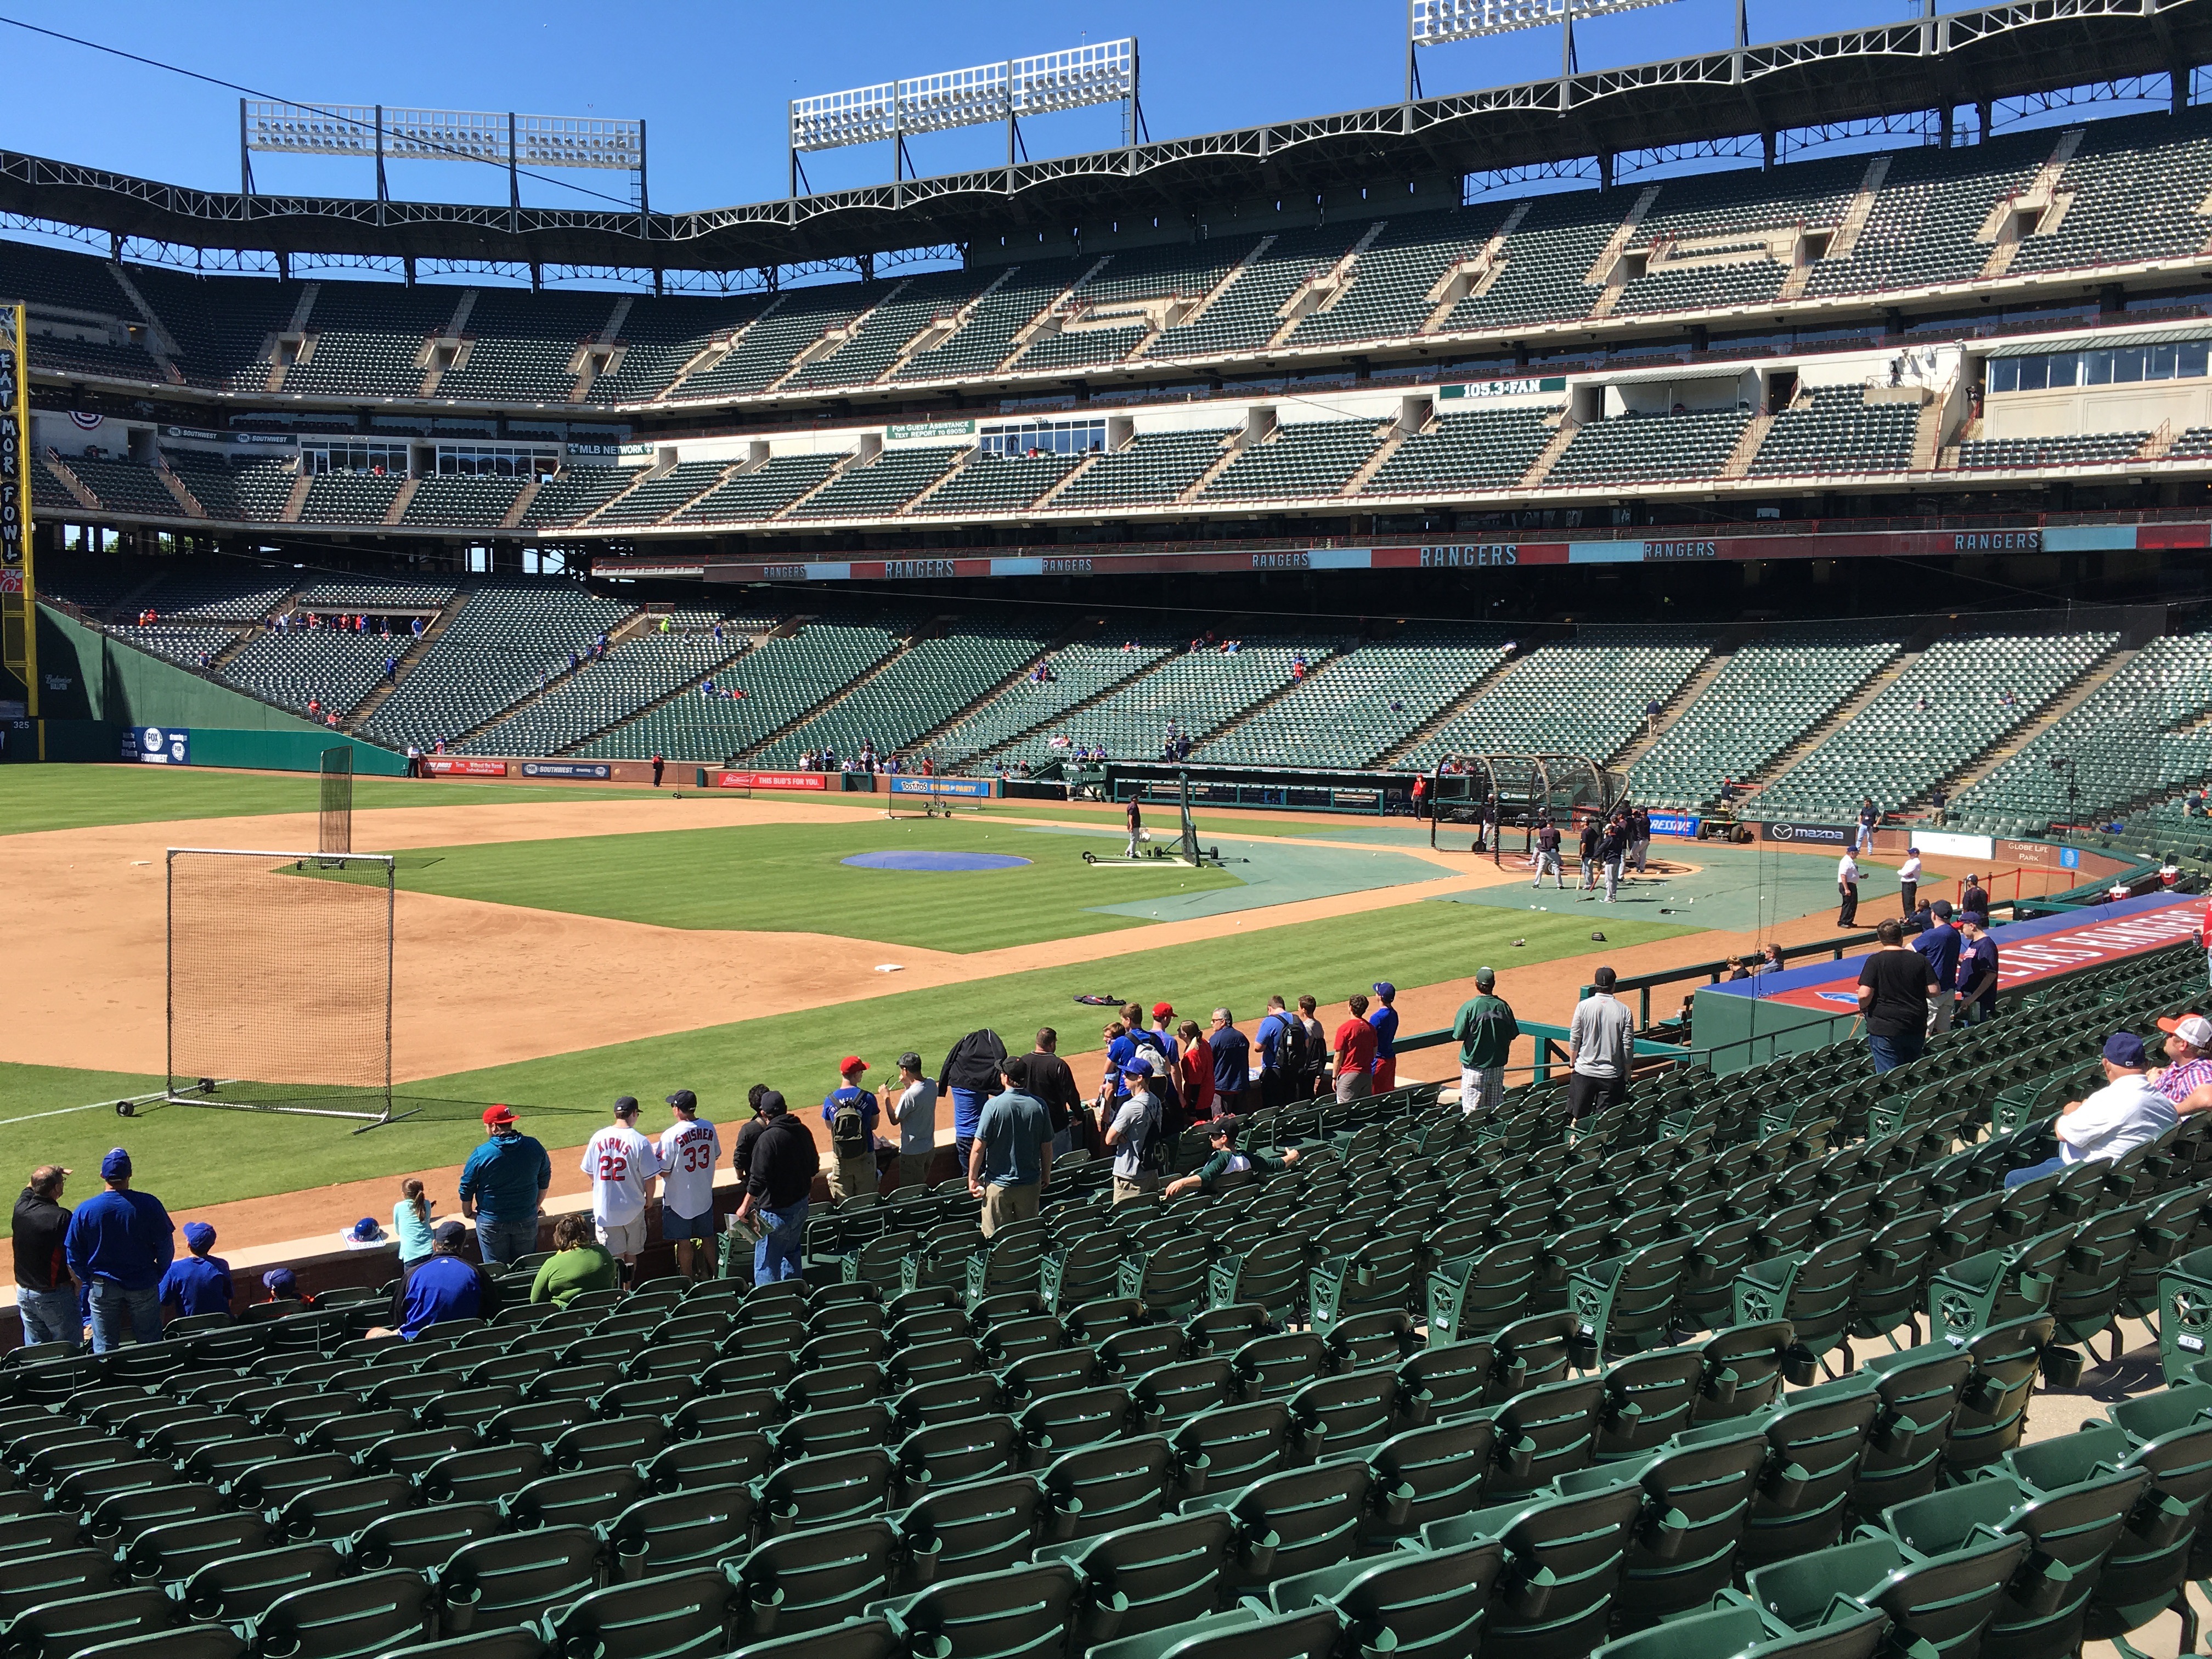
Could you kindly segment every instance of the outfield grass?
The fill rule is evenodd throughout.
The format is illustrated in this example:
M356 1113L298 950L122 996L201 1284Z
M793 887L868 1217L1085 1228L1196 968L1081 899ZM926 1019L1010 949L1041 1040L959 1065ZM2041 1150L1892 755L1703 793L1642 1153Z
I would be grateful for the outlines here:
M155 766L0 765L0 835L196 818L313 812L319 807L319 774L282 775ZM593 788L568 792L551 785L356 777L354 805L359 809L650 797L653 790Z
M404 890L682 929L824 933L962 953L1152 925L1141 919L1089 910L1084 907L1242 885L1230 872L1167 865L1099 872L1081 861L1085 842L978 822L887 822L873 817L845 823L770 824L413 849L400 856L397 878ZM840 860L856 853L902 849L1000 854L1033 860L1025 866L970 872L915 872L849 866Z
M331 1122L167 1108L126 1124L104 1109L0 1124L0 1169L22 1170L52 1160L83 1170L120 1139L132 1147L147 1187L176 1207L259 1196L460 1162L481 1135L480 1103L505 1099L532 1119L528 1127L552 1146L580 1146L623 1092L654 1103L678 1086L696 1090L709 1118L738 1116L747 1085L768 1080L803 1104L834 1088L836 1060L850 1051L871 1060L879 1082L902 1049L917 1048L933 1070L948 1047L970 1029L988 1024L1018 1050L1042 1024L1055 1025L1069 1054L1095 1050L1107 1010L1075 1004L1079 993L1171 1002L1203 1024L1212 1006L1226 1003L1249 1034L1270 994L1310 994L1329 1005L1386 976L1405 988L1462 978L1486 961L1500 969L1502 994L1512 999L1514 968L1588 951L1589 917L1420 904L1248 933L1198 944L1130 952L1095 963L1037 970L723 1024L410 1084L404 1092L438 1102L424 1117L354 1136ZM159 1085L93 1073L0 1066L0 1118L15 1119ZM1606 917L1609 944L1621 948L1696 930Z

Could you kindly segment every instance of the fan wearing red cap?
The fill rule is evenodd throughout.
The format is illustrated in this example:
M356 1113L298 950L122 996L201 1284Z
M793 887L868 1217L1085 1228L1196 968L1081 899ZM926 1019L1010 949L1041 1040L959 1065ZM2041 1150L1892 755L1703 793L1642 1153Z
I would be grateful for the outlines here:
M2193 1012L2185 1015L2159 1019L2157 1025L2166 1036L2165 1051L2168 1064L2148 1073L2152 1085L2172 1104L2177 1114L2185 1115L2212 1109L2212 1020Z
M870 1067L863 1059L848 1054L838 1064L842 1084L823 1098L822 1117L830 1132L831 1158L829 1180L833 1200L878 1192L880 1181L873 1147L879 1109L876 1095L861 1085L861 1079Z
M463 1216L476 1220L479 1255L488 1267L505 1267L537 1251L538 1213L553 1175L550 1158L539 1140L515 1131L516 1114L506 1104L493 1104L482 1114L488 1137L465 1164L457 1188Z

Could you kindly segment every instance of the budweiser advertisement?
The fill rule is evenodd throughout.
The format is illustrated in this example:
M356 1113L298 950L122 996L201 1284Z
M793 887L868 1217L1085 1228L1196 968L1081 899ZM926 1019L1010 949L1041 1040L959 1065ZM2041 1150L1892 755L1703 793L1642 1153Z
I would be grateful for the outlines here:
M829 775L809 772L717 771L712 775L714 787L720 788L757 788L805 791L825 791L829 786Z

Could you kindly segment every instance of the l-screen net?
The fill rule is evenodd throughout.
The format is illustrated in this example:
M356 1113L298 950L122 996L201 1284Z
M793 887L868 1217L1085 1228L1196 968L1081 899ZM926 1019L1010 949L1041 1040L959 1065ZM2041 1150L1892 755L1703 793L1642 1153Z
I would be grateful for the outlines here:
M171 848L167 861L167 1099L183 1104L386 1121L392 1117L391 1065L395 859L382 855Z

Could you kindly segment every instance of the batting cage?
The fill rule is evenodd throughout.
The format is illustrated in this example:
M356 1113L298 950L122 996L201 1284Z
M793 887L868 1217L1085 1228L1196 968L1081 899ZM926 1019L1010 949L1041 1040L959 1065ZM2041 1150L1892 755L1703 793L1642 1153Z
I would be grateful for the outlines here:
M353 750L349 745L324 749L320 753L319 777L319 852L324 854L351 854L353 789Z
M1523 853L1532 846L1538 824L1547 822L1566 831L1581 818L1606 814L1626 796L1626 778L1583 755L1547 754L1452 754L1440 758L1429 780L1430 845L1440 847L1440 829L1453 824L1473 829L1473 850L1501 859L1507 837L1517 835Z
M308 853L171 848L167 854L167 1101L173 1104L362 1120L363 1128L413 1114L393 1112L392 1054L396 858L327 849Z

